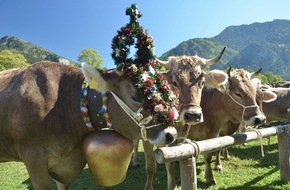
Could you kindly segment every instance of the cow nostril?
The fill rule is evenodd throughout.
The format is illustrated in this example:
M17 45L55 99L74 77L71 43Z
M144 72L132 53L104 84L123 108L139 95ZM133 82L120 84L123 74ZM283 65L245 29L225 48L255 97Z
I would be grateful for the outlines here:
M165 138L166 136L166 143L172 143L174 141L174 137L169 133L166 133Z
M186 121L199 121L201 119L202 115L201 113L197 112L186 112L184 116Z
M266 119L267 118L261 118L257 117L257 119L256 117L254 123L255 121L255 125L261 124L265 123Z
M187 121L190 117L190 114L189 113L185 113L184 116Z
M195 113L197 119L201 119L202 114L200 113Z

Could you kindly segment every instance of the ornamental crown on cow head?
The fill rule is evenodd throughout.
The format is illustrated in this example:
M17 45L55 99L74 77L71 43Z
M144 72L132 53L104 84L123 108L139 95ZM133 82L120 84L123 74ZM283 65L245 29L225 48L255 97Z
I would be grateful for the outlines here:
M109 92L116 87L115 83L126 82L126 86L129 86L131 94L126 96L123 95L129 92L124 92L122 97L128 100L127 102L135 102L143 107L141 110L146 110L147 114L149 112L150 117L138 119L140 114L140 110L131 110L126 108L126 101L116 100L114 105L121 103L121 107L126 109L125 112L135 112L130 115L139 123L143 140L147 139L146 136L146 131L155 125L162 125L170 127L176 122L179 116L176 107L177 99L171 88L162 73L157 70L160 69L160 65L156 62L153 51L154 47L153 43L153 39L144 28L139 26L138 18L140 18L141 14L138 10L136 5L134 4L126 10L126 14L130 16L130 22L119 30L118 29L117 34L112 41L112 47L113 51L112 56L117 67L116 72L112 72L108 71L100 73L87 64L82 63L82 71L90 87L100 91ZM129 57L130 46L135 44L136 51L135 57ZM105 78L112 75L113 73L115 82L107 82ZM118 95L122 94L122 89L119 89L119 94L112 95L113 99L118 99ZM147 125L145 130L144 125L148 124L150 122L150 126ZM110 99L109 97L108 107L110 103ZM112 109L107 110L112 113ZM156 144L151 139L151 143ZM175 136L170 142L175 139ZM127 84L128 81L131 84Z
M153 39L144 28L140 26L138 20L142 15L134 3L131 7L126 10L126 15L130 15L130 21L128 24L117 31L117 35L112 39L112 57L114 60L117 67L122 65L122 76L130 80L137 89L138 95L135 100L143 100L146 105L153 107L152 112L158 120L169 125L173 125L178 119L178 113L175 107L177 99L161 72L156 71L161 68L157 63L153 52L154 48ZM137 50L135 56L136 57L128 57L130 52L130 48L133 44Z

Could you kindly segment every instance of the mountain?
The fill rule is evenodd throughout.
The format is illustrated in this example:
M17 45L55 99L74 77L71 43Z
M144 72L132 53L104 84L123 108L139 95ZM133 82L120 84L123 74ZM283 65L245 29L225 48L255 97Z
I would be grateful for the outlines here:
M165 60L172 55L198 55L205 58L210 58L217 55L221 51L224 46L228 47L218 64L214 65L211 69L221 69L226 70L231 66L237 68L244 68L253 71L262 68L262 72L272 71L272 73L280 75L283 79L290 80L290 20L277 20L279 19L269 22L255 23L247 25L233 26L226 27L220 34L211 38L195 38L182 42L176 47L164 53L160 58L161 60ZM30 64L43 60L58 61L62 57L48 50L16 37L6 36L0 39L0 50L5 49L13 49L24 55L27 60Z
M214 57L220 53L224 46L224 45L215 42L209 39L203 38L194 38L196 39L191 39L183 42L181 43L176 47L163 54L160 58L162 60L166 60L168 56L181 55L197 55L206 58L210 58ZM221 68L229 62L234 56L238 55L239 52L233 49L227 47L227 48L222 58L219 62L220 65L215 68Z
M13 36L6 36L0 39L0 51L5 49L12 50L12 49L15 50L20 53L23 54L27 61L27 62L31 64L39 61L44 60L56 61L58 62L60 58L64 58L46 49L35 45L31 43Z
M279 75L286 80L290 80L290 20L277 20L279 19L270 22L260 23L254 23L249 25L231 26L227 27L219 34L211 38L198 38L190 39L181 43L176 47L163 54L159 59L166 60L168 56L175 55L193 55L197 54L202 57L210 58L218 54L222 49L225 45L227 48L224 55L219 63L212 68L222 69L226 69L231 66L237 68L243 68L251 70L256 70L263 67L263 72L271 71L272 72Z

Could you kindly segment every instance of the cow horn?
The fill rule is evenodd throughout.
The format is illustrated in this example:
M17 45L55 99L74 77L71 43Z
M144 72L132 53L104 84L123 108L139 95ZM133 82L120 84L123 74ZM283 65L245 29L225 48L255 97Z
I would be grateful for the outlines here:
M122 63L118 65L117 64L116 73L120 76L122 76L124 74L123 69L125 65L126 64Z
M259 73L261 72L262 68L261 68L255 72L250 73L250 79L251 79Z
M222 56L226 48L225 46L222 51L221 51L219 55L214 58L203 61L205 62L204 68L207 67L208 67L218 62Z
M169 69L169 60L167 61L163 61L156 58L155 58L157 62L167 70Z
M231 77L230 74L232 67L230 67L227 72L229 79Z

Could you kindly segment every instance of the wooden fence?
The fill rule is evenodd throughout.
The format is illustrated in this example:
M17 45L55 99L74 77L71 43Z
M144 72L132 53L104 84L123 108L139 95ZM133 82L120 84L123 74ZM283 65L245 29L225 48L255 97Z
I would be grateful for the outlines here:
M197 188L196 159L196 155L219 150L226 147L251 141L259 139L262 137L266 137L276 135L278 135L279 162L280 171L280 175L281 181L285 183L290 181L290 124L283 125L278 125L267 128L247 132L230 136L219 137L217 138L200 141L193 141L179 145L170 147L165 147L159 148L155 150L155 156L157 163L161 164L166 162L179 161L180 165L180 171L181 183L182 189L191 190L189 189L196 190Z

